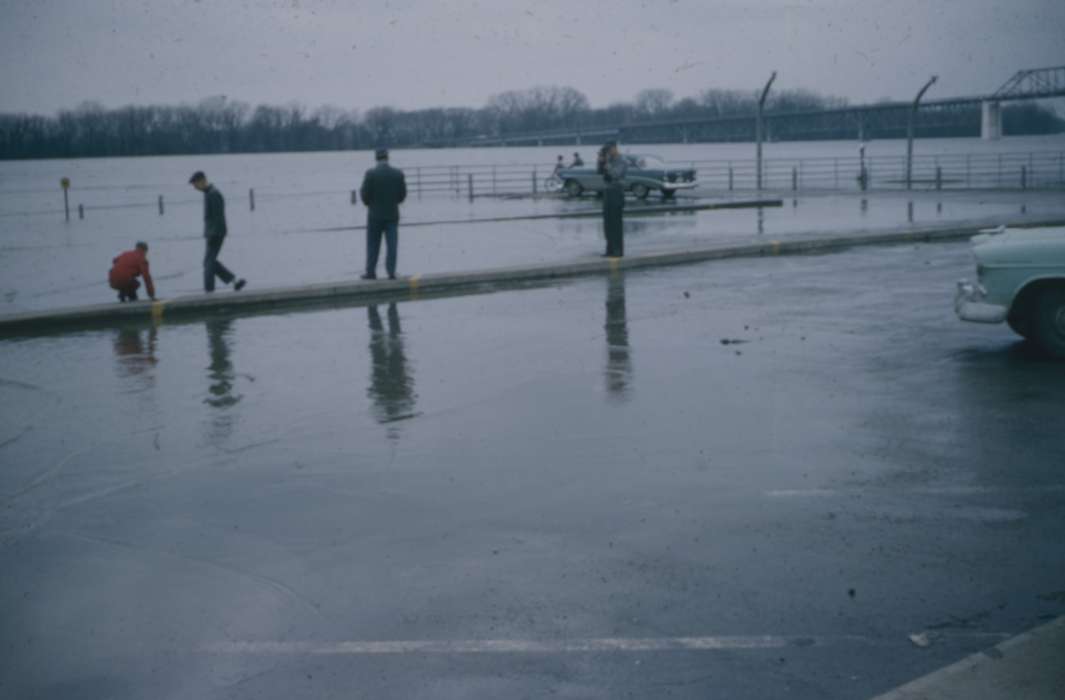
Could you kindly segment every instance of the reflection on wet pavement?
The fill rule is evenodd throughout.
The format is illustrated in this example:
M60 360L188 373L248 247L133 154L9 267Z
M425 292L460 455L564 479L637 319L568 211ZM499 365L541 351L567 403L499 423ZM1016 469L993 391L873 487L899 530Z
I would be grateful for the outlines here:
M413 388L413 378L410 373L404 349L403 337L396 303L389 303L387 310L388 328L385 332L377 305L369 305L367 309L370 333L369 346L371 362L370 381L366 393L373 403L375 417L380 424L389 424L387 431L389 439L397 440L401 431L395 423L418 415L414 411L416 395Z
M236 377L230 356L231 352L230 342L232 337L234 320L230 318L214 318L205 322L210 362L208 366L208 395L203 399L204 403L216 410L208 413L207 441L213 445L226 440L232 433L236 418L231 409L242 400L242 395L235 392L234 387Z
M609 277L606 304L605 336L607 345L607 362L605 372L606 386L609 396L619 400L626 400L629 395L632 371L625 302L625 274L614 274Z
M157 329L153 326L146 330L142 328L126 326L116 330L113 344L116 361L116 370L120 378L131 378L144 375L144 382L134 391L139 391L154 385L154 377L151 371L158 362L156 355Z

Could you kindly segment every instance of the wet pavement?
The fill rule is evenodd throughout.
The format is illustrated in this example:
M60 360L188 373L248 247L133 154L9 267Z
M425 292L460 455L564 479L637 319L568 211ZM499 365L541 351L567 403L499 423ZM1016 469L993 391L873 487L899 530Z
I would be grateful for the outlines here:
M1059 409L1065 373L1002 328L955 321L950 303L955 279L972 273L966 244L869 248L832 255L718 262L456 297L234 317L0 341L0 462L0 649L0 697L317 698L621 697L846 698L869 697L1063 613L1064 419ZM920 649L907 636L921 631L932 643Z
M109 302L115 298L105 279L112 258L141 238L150 244L149 257L161 299L202 291L202 205L191 190L159 216L154 207L92 210L84 219L63 223L61 214L29 215L0 211L0 315ZM1027 214L1065 216L1065 202L1059 192L881 192L867 196L834 194L792 196L788 193L767 193L785 199L781 207L701 211L631 216L626 220L626 250L632 254L682 250L728 242L783 238L793 235L887 228ZM483 197L470 202L464 197L439 194L422 198L414 196L404 206L400 237L399 273L405 275L466 271L507 266L565 262L594 258L605 250L600 219L528 218L595 210L601 205L593 198ZM230 232L220 258L255 289L357 279L364 269L365 233L355 227L365 224L365 207L351 205L343 194L311 194L259 201L256 211L249 211L245 192L226 191ZM756 199L766 194L701 190L680 203L708 203ZM640 205L630 198L630 210Z

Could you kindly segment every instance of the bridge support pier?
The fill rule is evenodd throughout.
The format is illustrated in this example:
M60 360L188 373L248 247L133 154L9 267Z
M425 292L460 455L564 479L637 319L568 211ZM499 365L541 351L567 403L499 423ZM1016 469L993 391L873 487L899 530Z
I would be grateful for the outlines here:
M1002 137L1003 130L1002 125L1001 103L997 101L988 100L981 103L981 138L984 140L996 140Z

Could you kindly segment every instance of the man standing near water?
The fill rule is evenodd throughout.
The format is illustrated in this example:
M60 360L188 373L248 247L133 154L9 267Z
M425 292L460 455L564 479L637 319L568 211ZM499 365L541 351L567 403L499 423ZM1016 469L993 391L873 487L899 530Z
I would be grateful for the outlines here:
M225 285L235 281L233 287L236 292L240 290L247 284L244 278L236 279L234 274L219 261L218 257L227 232L223 196L214 186L209 183L204 172L198 171L191 176L189 182L196 189L204 193L205 207L204 211L206 248L204 259L204 292L214 292L216 275Z
M606 239L606 250L605 257L622 257L624 253L623 214L625 200L624 183L627 167L625 159L620 155L616 142L611 141L604 145L600 151L596 170L604 177L606 185L603 197L603 211L604 231Z
M366 232L366 268L362 278L368 280L376 279L376 271L379 255L382 235L386 238L387 248L385 266L389 279L395 279L398 248L399 205L404 201L407 193L404 175L402 171L389 165L387 149L381 148L375 151L376 166L366 171L360 190L361 198L368 208Z

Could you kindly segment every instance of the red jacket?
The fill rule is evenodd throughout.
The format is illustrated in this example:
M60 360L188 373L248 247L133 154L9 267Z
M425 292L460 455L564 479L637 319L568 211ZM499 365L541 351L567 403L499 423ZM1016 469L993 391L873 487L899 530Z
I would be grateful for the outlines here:
M127 287L138 275L143 276L146 289L150 297L155 297L154 285L149 270L149 264L144 252L137 248L122 253L113 260L113 266L109 274L110 286L115 289L121 289Z

